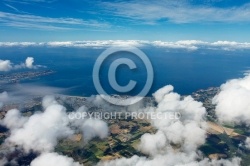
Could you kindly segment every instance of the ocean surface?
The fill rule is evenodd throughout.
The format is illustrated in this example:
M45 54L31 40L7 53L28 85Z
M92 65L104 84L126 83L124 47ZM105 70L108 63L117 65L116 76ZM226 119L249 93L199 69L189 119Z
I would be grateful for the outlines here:
M235 51L199 49L195 51L181 50L168 50L164 48L142 47L141 50L147 55L151 62L154 70L154 77L153 84L148 94L150 97L157 89L170 84L174 86L175 91L183 95L187 95L200 89L205 89L211 87L217 87L229 79L243 77L245 72L250 69L250 52L242 51ZM35 61L35 64L47 66L47 68L56 71L56 73L51 75L24 81L21 83L31 83L46 86L58 87L65 89L64 93L69 95L88 96L98 94L94 86L92 77L93 67L97 58L104 50L103 48L75 48L59 47L55 48L41 47L4 47L0 49L0 59L10 59L15 65L25 61L26 57L34 57ZM124 52L120 52L111 55L110 57L105 60L101 67L100 78L103 89L109 94L135 95L143 89L147 77L146 68L142 61L136 56L130 53ZM126 85L131 79L137 82L135 89L127 93L122 94L117 92L109 85L108 78L108 69L113 60L118 59L119 58L129 58L136 64L137 68L131 71L126 65L119 66L116 75L117 82L121 85Z

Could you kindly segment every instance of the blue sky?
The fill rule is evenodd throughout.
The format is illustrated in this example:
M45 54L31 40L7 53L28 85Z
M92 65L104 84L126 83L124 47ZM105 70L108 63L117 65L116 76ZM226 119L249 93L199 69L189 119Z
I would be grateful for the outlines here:
M190 40L216 41L221 40L244 42L250 42L250 1L244 0L160 0L156 1L142 0L126 0L108 1L66 0L0 0L0 42L28 41L32 42L89 40L160 40L167 41Z

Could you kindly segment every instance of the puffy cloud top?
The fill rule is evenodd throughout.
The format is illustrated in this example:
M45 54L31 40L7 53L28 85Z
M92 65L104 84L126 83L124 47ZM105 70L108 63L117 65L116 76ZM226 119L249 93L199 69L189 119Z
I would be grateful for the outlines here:
M19 128L11 130L11 135L7 140L18 145L23 147L27 152L31 150L42 152L47 152L52 151L57 144L57 140L60 138L65 138L73 134L73 132L68 126L69 120L64 107L60 105L51 105L42 113L38 113L33 115ZM11 111L7 113L6 118L10 117L12 114L16 116L12 116L12 120L17 119L17 121L20 121L20 116L18 112ZM8 119L3 119L7 127L9 122Z
M35 159L31 162L31 166L57 166L55 165L62 166L81 166L78 162L74 162L74 160L73 159L66 156L63 156L56 153L45 153L41 155Z
M12 66L10 60L0 60L0 71L8 71L12 69Z
M33 69L34 58L32 57L27 57L27 58L25 62L26 67L31 69L32 67Z
M230 80L224 84L220 87L221 90L218 95L214 96L213 103L216 104L216 114L218 118L221 122L225 122L244 123L250 125L250 101L249 103L250 95L250 74L249 74L243 78L236 79Z
M35 69L40 67L44 67L46 66L37 65L33 65L34 61L34 58L32 57L27 57L25 61L25 63L17 64L16 65L12 64L10 60L1 60L0 58L0 71L9 71L15 69L24 69L22 68ZM0 45L1 47L1 43Z

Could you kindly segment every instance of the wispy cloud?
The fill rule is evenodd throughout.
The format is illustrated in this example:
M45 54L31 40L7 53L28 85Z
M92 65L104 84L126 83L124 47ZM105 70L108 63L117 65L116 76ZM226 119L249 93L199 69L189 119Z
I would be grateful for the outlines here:
M140 20L145 22L143 23L156 23L164 20L176 23L206 22L250 22L250 3L241 6L233 7L222 8L211 6L205 5L197 5L195 6L189 3L185 0L178 0L180 1L172 0L166 0L154 1L152 4L152 1L147 1L133 0L131 1L121 1L111 2L102 2L101 5L105 8L108 13L117 15L121 17L129 18L133 20Z
M17 12L20 12L18 9L13 6L9 5L10 4L5 4L5 6L6 6L13 10Z
M56 30L75 29L79 29L85 27L104 28L108 28L110 25L106 23L102 23L95 20L86 20L75 18L59 18L45 17L33 15L25 14L15 14L11 13L3 12L0 11L0 24L7 26L22 28L34 29L34 28L38 29L47 30Z
M36 24L31 23L15 22L5 22L1 24L4 24L2 25L13 27L25 29L33 29L48 30L69 30L74 28L72 28L62 27L50 25Z
M3 1L14 3L16 3L29 4L34 3L51 3L56 1L58 0L5 0Z

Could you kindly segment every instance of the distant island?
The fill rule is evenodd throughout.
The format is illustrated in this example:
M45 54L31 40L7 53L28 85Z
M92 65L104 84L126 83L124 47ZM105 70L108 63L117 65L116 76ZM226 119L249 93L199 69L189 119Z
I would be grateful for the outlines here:
M55 73L55 71L51 70L43 70L41 71L32 71L18 72L6 74L0 74L0 80L5 83L16 83L22 80L25 80L38 77L45 76Z

